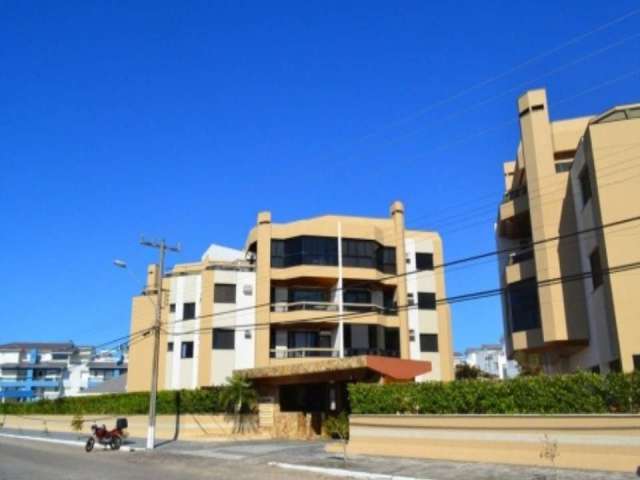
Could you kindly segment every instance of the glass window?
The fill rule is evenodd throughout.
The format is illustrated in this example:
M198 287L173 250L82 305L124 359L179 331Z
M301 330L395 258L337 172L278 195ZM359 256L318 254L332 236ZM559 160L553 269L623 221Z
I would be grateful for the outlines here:
M195 317L195 303L191 302L189 303L184 303L183 306L183 320L187 320L194 319Z
M319 344L319 333L315 331L288 331L287 334L287 340L288 348L292 349L303 348L317 348Z
M435 293L431 292L418 292L418 309L427 310L436 310L436 298Z
M559 173L566 172L570 171L572 166L572 162L556 162L555 165L555 169L556 173Z
M416 253L416 267L418 271L427 270L433 270L434 266L433 265L433 253Z
M186 342L182 342L181 345L181 358L184 359L188 359L193 358L193 341L190 341Z
M371 292L367 290L361 290L357 289L350 290L348 289L343 292L343 299L344 303L356 303L371 304Z
M174 348L174 342L168 342L167 345L167 352L173 352Z
M438 334L420 334L420 352L438 352Z
M292 303L297 302L328 302L328 293L326 290L315 288L290 288L288 291L288 302Z
M386 327L384 328L385 342L385 347L386 353L390 356L399 356L400 349L399 334L399 328Z
M511 316L511 328L512 332L524 331L539 328L540 324L540 320L538 294L536 281L535 278L510 284L507 288L507 300Z
M640 354L635 354L634 356L633 354L633 359L634 371L639 372L640 372Z
M602 270L600 257L598 248L596 248L591 254L589 258L591 271L591 275L593 288L595 291L603 282L603 274Z
M214 303L236 303L236 284L214 284Z
M585 165L582 170L579 176L579 179L582 197L583 206L586 205L589 200L592 196L592 192L591 187L589 171L587 166Z
M213 328L212 347L214 349L233 350L235 346L235 329Z
M169 309L170 313L175 313L176 307L175 303L172 303L169 305Z

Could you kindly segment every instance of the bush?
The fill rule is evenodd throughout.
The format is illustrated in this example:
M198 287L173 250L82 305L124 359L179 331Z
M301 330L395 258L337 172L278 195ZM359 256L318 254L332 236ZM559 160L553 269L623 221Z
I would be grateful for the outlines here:
M568 375L521 377L503 381L493 380L462 380L448 383L434 382L380 385L374 384L349 384L349 395L352 411L356 414L384 414L407 413L436 414L568 414L591 413L637 413L640 409L640 374L614 374L602 375L587 373L579 373Z
M55 414L78 415L96 414L115 415L132 415L148 413L149 401L149 392L137 392L135 393L115 394L81 397L67 397L54 400L43 400L35 402L0 404L0 414ZM209 388L207 389L172 391L159 391L157 398L157 414L191 413L223 413L219 398L220 388Z
M348 416L346 412L342 412L336 416L330 416L324 420L324 429L327 435L333 438L338 438L346 441L349 437L349 423Z

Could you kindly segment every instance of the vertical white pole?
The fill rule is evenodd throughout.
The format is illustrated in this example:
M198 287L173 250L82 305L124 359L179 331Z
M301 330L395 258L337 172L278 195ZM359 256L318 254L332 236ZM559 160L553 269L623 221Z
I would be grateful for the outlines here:
M337 295L339 319L338 333L339 349L339 357L344 359L344 328L343 313L344 309L343 300L343 273L342 250L342 235L341 222L338 222L337 227L338 233L337 237L338 245L338 274Z

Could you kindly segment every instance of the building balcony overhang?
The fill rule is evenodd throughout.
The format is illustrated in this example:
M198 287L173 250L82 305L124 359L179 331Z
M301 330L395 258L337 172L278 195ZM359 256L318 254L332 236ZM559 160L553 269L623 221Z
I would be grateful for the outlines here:
M280 268L270 268L271 281L283 281L295 279L315 279L319 282L330 280L330 283L336 283L339 277L339 267L330 265L299 265L295 266ZM387 273L382 272L374 268L343 267L343 279L347 280L368 281L380 282L384 285L397 285L397 276Z
M505 268L505 284L512 284L524 280L535 277L536 273L534 259L529 259L527 260L509 264Z
M399 318L396 311L391 311L373 304L344 304L344 310L341 317L336 303L326 302L297 302L293 303L277 303L273 305L269 323L288 324L293 324L301 322L312 323L338 324L341 318L345 323L374 324L390 327L399 327Z
M508 238L522 238L530 235L529 199L526 192L519 196L503 201L500 205L499 209L498 228L498 232L501 237Z

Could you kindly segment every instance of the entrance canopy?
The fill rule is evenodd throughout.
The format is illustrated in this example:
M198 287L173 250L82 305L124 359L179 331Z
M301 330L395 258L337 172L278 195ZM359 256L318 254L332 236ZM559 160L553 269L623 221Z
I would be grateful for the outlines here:
M235 372L249 379L265 383L277 384L306 383L333 381L356 381L381 379L383 381L395 382L402 381L412 381L416 376L431 372L431 363L426 361L417 361L390 357L372 356L366 355L338 359L310 360L297 359L289 363L249 369L236 370Z

